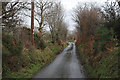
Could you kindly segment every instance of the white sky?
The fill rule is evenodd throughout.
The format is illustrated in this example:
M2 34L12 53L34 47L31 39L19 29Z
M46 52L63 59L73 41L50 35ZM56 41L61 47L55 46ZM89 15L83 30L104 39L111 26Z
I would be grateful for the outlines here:
M72 17L73 9L79 4L83 5L82 4L82 3L89 2L96 2L98 5L99 6L103 5L105 1L106 2L108 0L54 0L58 2L61 1L62 6L64 9L65 16L65 20L68 26L69 31L70 30L74 30L75 27L74 26L75 23L72 19ZM31 24L30 21L31 22L28 18L29 21L28 20L27 24ZM38 26L37 22L35 20L35 26ZM113 1L115 0L111 0Z

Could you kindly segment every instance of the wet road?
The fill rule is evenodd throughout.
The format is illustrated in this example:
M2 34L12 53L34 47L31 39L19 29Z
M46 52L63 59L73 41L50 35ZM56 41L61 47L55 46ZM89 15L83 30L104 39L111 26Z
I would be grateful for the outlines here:
M84 73L83 68L78 59L77 60L76 51L76 47L74 43L70 42L69 41L69 45L65 48L61 54L57 56L55 60L49 65L36 74L33 78L85 78L85 77Z

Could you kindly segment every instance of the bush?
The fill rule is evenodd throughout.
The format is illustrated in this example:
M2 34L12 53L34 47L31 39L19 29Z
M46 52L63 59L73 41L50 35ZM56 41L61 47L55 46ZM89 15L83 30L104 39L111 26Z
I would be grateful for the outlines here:
M4 57L8 56L12 55L11 54L8 49L4 47L4 44L2 47L2 50Z
M20 54L21 54L23 47L23 46L21 42L22 41L20 41L16 39L10 35L6 34L3 34L2 38L2 42L3 48L2 46L3 50L3 56L4 54L7 55Z
M39 33L36 33L34 37L35 42L35 46L39 49L43 49L46 48L46 45L44 40L42 39L40 39L40 37Z
M113 41L113 38L114 34L112 29L110 30L106 29L108 28L103 27L99 27L97 31L96 32L94 39L95 41L93 45L94 50L95 48L95 53L99 52L100 51L105 51L106 49L106 43L110 41L114 42Z
M118 49L114 51L114 55L118 56L119 54L120 56L120 48L118 48Z
M39 41L39 48L42 49L46 48L46 45L44 40L43 39Z

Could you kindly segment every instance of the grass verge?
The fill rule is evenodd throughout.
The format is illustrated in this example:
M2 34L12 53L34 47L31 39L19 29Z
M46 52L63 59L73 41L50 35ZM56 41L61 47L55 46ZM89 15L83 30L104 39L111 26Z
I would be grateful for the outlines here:
M97 55L92 57L92 61L91 60L90 61L91 57L84 53L83 51L83 47L81 44L78 48L80 57L83 65L84 65L85 70L85 74L89 77L87 78L119 78L120 76L118 73L120 72L120 69L118 67L118 55L120 52L119 53L120 49L120 48L115 49L112 51L107 51L107 50L103 52L99 52Z
M62 47L59 45L53 45L52 43L48 43L48 46L43 50L38 49L34 48L28 49L23 49L23 50L22 54L13 56L11 56L3 58L3 79L4 79L17 78L17 79L22 78L28 79L30 78L42 68L52 62L55 58L60 52L60 51L64 49L65 45L64 47Z

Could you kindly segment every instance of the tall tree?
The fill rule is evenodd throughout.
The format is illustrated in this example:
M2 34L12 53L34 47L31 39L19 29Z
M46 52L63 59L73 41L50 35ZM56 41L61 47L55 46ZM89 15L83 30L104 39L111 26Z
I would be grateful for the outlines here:
M105 18L105 26L109 29L113 28L111 29L113 29L115 33L115 37L116 35L117 37L120 41L120 26L119 28L120 24L120 8L118 4L118 2L111 1L110 3L108 0L103 8L103 11L102 11Z
M14 31L14 26L15 28L17 24L18 26L22 21L22 19L20 17L21 12L25 5L25 3L21 2L19 2L19 0L16 2L2 2L2 15L0 15L1 16L0 19L2 19L2 23L5 25L6 31L11 32L9 31Z
M119 3L118 4L120 8L120 0L115 0Z
M47 0L46 1L42 0L39 0L39 1L35 3L36 10L35 11L35 20L38 22L39 26L39 30L41 39L42 39L43 33L43 28L45 27L46 23L46 19L45 19L48 15L49 14L48 11L51 7L53 3Z
M50 14L47 18L47 20L51 34L53 44L54 42L58 42L59 43L60 38L62 40L64 40L62 39L67 40L65 39L67 35L67 26L63 19L63 11L61 5L61 3L55 3L53 7L52 7L50 11L49 9ZM63 32L64 30L64 34Z
M84 42L85 42L89 39L90 35L94 35L95 32L97 28L100 24L99 23L100 17L99 13L100 15L99 8L95 7L92 3L91 5L86 4L83 6L78 6L78 7L75 11L75 16L73 16L73 20L77 23L76 28L76 29L78 32L77 33L79 34L78 39L81 38L81 41ZM79 39L78 41L80 41Z
M39 1L34 1L35 5L34 14L34 18L37 22L39 26L39 29L38 29L40 33L40 38L41 40L44 34L42 33L44 32L43 29L45 28L46 24L46 18L49 14L49 10L52 6L53 2L52 1L44 0L37 0ZM29 11L32 9L28 6L25 8L25 9ZM25 16L31 17L31 16L25 13ZM30 3L28 3L29 6Z

